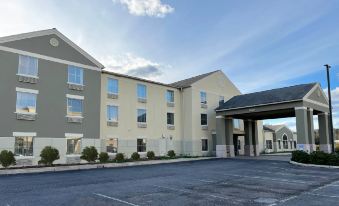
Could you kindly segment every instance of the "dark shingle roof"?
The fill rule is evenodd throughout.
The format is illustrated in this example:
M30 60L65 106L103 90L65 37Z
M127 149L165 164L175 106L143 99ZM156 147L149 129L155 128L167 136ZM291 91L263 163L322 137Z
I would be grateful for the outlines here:
M178 88L184 88L189 87L194 83L214 73L219 71L221 70L217 70L215 71L203 74L186 79L169 84L171 86Z
M311 83L309 84L304 84L287 87L269 90L241 95L235 96L217 108L216 110L232 109L245 107L249 107L261 105L266 104L279 103L289 101L301 100L317 83Z
M263 125L263 129L266 130L275 132L276 131L285 126L286 125Z

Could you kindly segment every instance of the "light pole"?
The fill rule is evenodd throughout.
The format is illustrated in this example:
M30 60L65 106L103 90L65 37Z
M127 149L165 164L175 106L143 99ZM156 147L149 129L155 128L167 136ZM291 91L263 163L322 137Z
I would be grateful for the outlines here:
M333 154L335 152L334 148L334 144L333 127L332 110L331 92L330 81L330 74L329 70L331 67L331 66L327 64L323 65L326 67L327 77L328 89L329 105L329 124L330 134L330 138L332 145L332 150Z

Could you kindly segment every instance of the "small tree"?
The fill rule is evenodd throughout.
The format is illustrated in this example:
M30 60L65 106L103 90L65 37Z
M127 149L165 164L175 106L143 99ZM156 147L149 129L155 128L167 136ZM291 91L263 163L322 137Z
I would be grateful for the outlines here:
M176 155L174 151L175 150L169 150L167 155L171 158L174 158Z
M108 161L109 160L109 156L107 152L101 152L99 155L99 161L102 163L104 163Z
M80 158L89 162L95 162L96 159L97 161L98 156L98 152L96 148L93 146L89 147L85 147L82 152L82 156Z
M120 163L121 161L122 163L125 159L125 158L123 153L117 153L115 157L115 161Z
M135 152L131 155L131 159L135 160L135 161L140 159L140 155L136 152Z
M6 168L10 166L11 165L15 165L16 163L16 161L14 155L11 151L5 150L3 150L0 154L0 164L4 167Z
M155 153L152 151L148 151L147 154L147 158L151 160L155 158Z
M50 146L46 146L41 152L40 156L41 158L40 162L47 165L52 165L55 160L60 159L59 152L57 149Z

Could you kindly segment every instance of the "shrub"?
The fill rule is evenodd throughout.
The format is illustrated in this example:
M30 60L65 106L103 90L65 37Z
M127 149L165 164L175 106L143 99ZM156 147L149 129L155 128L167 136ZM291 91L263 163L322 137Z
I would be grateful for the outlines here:
M292 152L292 156L291 160L296 162L305 163L309 163L310 161L310 155L306 152L299 150L295 151Z
M335 152L338 153L339 153L339 144L337 144L335 148Z
M99 161L102 163L104 163L108 161L109 160L109 156L107 152L101 152L99 155Z
M324 152L320 151L317 151L313 152L309 155L310 159L309 159L311 164L326 165L328 164L328 161L330 157L330 156L331 155Z
M169 150L167 154L170 158L174 158L176 155L174 151L175 150Z
M125 158L123 153L117 153L115 157L115 161L118 162L122 162L126 159Z
M85 160L89 162L94 162L98 157L98 153L97 149L93 146L89 147L86 147L83 149L81 159Z
M47 165L52 165L54 161L60 159L59 152L57 149L50 146L46 146L41 152L40 154L41 160L38 162L40 162Z
M155 153L152 151L148 151L147 154L147 158L152 160L153 159L155 158Z
M16 163L16 162L13 152L7 150L3 150L0 154L0 164L4 167L6 168L11 165L15 165Z
M328 164L330 165L339 166L339 153L334 153L329 155Z
M135 160L139 160L140 159L140 155L136 152L135 152L131 155L131 159Z

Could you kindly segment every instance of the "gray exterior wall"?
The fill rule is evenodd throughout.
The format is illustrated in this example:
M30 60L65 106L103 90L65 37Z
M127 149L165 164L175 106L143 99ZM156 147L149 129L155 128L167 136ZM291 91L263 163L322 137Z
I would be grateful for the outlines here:
M100 78L101 73L98 71L84 69L84 84L85 86L83 91L77 91L68 89L67 82L67 71L68 65L62 64L41 59L38 60L39 69L38 74L39 78L37 84L23 83L19 82L17 77L18 67L18 54L0 51L0 80L1 84L0 91L0 99L1 103L0 110L0 137L12 137L14 132L37 132L37 137L42 137L65 138L65 133L82 133L85 138L100 138L100 107ZM16 87L38 90L37 101L37 117L36 121L17 120L15 112L16 110ZM66 94L70 94L84 96L83 111L83 123L68 123L66 118L67 112Z

